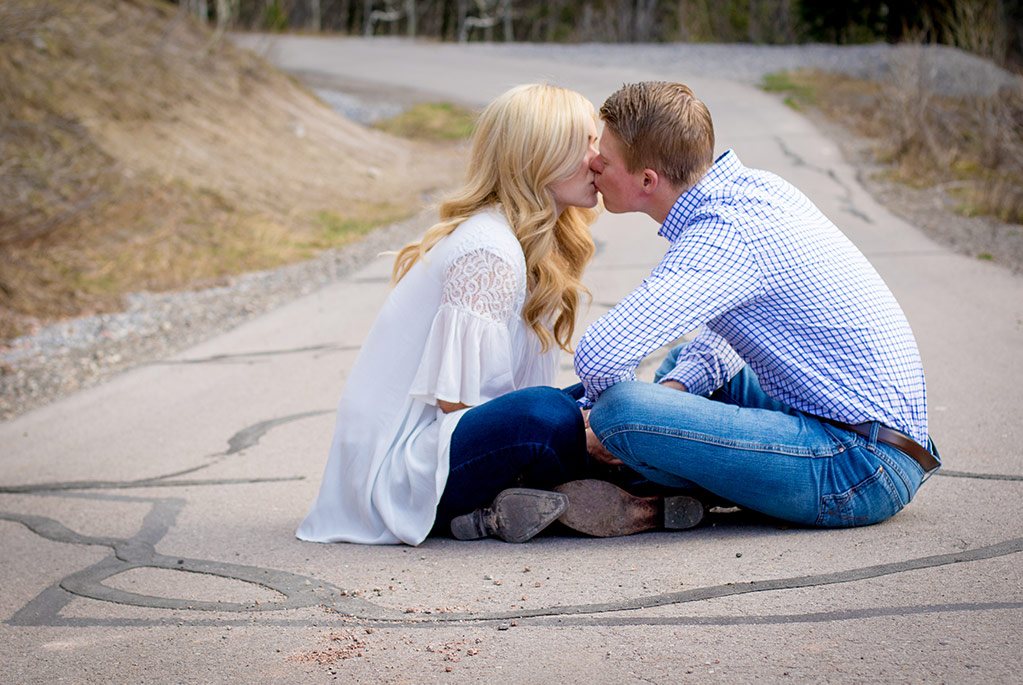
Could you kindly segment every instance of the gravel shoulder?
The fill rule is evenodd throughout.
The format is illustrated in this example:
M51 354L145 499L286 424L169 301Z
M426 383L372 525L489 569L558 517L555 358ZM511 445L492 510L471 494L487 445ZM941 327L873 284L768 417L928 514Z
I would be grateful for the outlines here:
M199 290L162 293L138 293L127 297L125 312L84 317L45 327L35 334L18 338L0 349L0 420L8 420L69 394L93 386L114 375L168 357L347 276L381 252L394 249L419 236L429 225L429 214L424 213L412 219L376 230L357 242L321 253L316 259L275 269L235 277L216 287Z
M313 260L273 270L239 276L215 288L162 294L142 293L129 296L123 313L84 317L53 325L0 347L0 420L7 420L66 395L94 385L118 373L165 358L344 277L381 251L395 248L421 234L430 223L430 211L414 218L376 231L356 243L325 252ZM685 63L703 74L758 84L765 74L787 68L810 67L840 71L864 78L887 78L902 58L893 46L858 46L853 49L830 46L775 47L738 45L618 46L493 45L479 48L514 52L521 57L576 60L597 66L631 60L660 64ZM867 156L868 143L826 121L812 116L815 124L841 143L847 161L857 169L862 184L895 214L924 230L932 239L966 255L998 254L997 266L1023 275L1023 228L983 218L957 216L939 189L912 189L878 179L880 168ZM971 88L984 92L989 88L1018 87L1020 79L961 51L944 48L916 49L909 58L918 60L928 81L949 88ZM408 99L407 94L381 93L376 99L361 83L355 106L381 110Z

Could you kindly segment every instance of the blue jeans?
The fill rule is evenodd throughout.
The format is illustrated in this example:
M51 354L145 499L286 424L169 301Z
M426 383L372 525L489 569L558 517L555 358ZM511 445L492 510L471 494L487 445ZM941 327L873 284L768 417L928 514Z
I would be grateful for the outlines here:
M923 468L908 455L876 440L876 429L870 439L833 426L772 399L763 392L754 373L746 366L722 388L707 398L646 382L622 382L603 392L590 413L590 425L606 448L638 473L663 486L683 488L697 486L739 506L791 522L817 527L845 527L873 524L890 518L911 501L925 476ZM672 366L669 360L660 372Z
M567 392L552 387L530 387L510 393L470 409L460 419L452 436L448 479L438 507L434 534L450 535L448 526L452 518L488 505L501 490L517 486L547 489L574 479L585 477L588 463L583 419L577 403Z

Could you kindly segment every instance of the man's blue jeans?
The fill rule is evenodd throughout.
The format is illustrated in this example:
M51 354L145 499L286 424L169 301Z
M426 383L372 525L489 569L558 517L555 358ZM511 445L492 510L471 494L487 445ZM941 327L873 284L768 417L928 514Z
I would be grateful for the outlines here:
M451 439L449 476L439 504L433 533L444 535L450 534L448 526L452 518L489 505L498 493L505 488L521 486L548 490L559 484L586 476L588 463L583 418L577 403L567 392L552 387L532 387L512 392L470 409L460 419Z
M876 440L876 429L870 440L802 413L766 396L753 372L746 367L721 389L705 398L652 383L627 381L611 387L598 398L590 415L590 426L609 451L649 480L670 487L700 487L736 505L784 520L810 526L843 527L873 524L891 517L911 501L925 476L923 468L911 457ZM660 373L673 365L667 360Z

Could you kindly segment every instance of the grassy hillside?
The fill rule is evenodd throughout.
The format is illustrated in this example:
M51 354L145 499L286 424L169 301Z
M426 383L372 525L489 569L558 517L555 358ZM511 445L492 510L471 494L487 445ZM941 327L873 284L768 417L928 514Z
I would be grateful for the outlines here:
M423 196L451 184L460 173L460 156L454 146L402 140L342 119L288 77L202 28L172 5L155 0L4 0L0 5L0 339L14 336L57 318L118 309L124 292L154 291L214 283L220 277L306 258L324 248L342 243L379 224L406 216L421 205Z

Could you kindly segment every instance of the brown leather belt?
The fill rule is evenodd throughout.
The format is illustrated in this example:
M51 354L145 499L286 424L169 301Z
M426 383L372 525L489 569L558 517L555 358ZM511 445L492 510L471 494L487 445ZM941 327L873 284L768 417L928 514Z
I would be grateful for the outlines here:
M877 440L897 449L917 461L926 473L941 465L932 454L911 438L900 431L878 424L877 435ZM852 424L831 420L825 420L829 423L843 429L851 431L869 439L873 430L874 422L869 422L858 424Z

